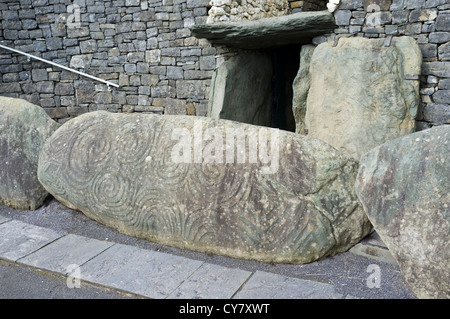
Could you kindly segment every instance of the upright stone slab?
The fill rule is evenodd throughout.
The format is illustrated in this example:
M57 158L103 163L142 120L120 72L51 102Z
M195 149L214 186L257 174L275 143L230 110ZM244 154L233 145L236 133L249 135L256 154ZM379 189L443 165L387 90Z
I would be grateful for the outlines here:
M38 180L37 175L38 160L41 149L45 141L60 125L51 119L43 109L24 100L5 97L0 97L0 204L23 210L34 210L41 206L48 193L42 186Z
M290 132L229 121L178 115L116 114L100 111L85 114L65 123L45 144L39 163L38 174L40 181L55 197L76 207L88 216L121 232L171 246L227 256L271 262L308 263L349 249L369 232L371 227L352 189L358 166L354 160L341 156L338 151L322 141Z
M226 119L251 124L271 127L272 86L271 88L272 68L272 63L269 53L246 53L240 54L231 58L225 62L214 72L212 80L210 97L208 109L208 116L215 119Z
M311 58L313 54L315 47L314 45L303 45L300 52L300 64L299 69L293 83L293 107L292 109L296 125L295 132L301 134L305 134L305 124L304 122L306 113L307 105L307 99L308 93L310 86L310 81L311 77L309 71L310 66Z
M406 281L419 298L450 298L450 185L449 181L450 171L450 125L443 125L419 132L388 142L370 151L362 157L356 185L356 191L372 224L399 264Z
M309 74L304 81L311 81L306 98L306 112L302 112L304 100L294 101L294 115L297 111L303 116L299 123L303 122L309 136L322 139L345 154L359 160L360 156L371 149L385 142L415 131L415 119L419 103L419 77L421 73L422 56L418 45L412 37L403 37L393 38L389 46L386 46L386 39L370 39L359 37L355 38L340 38L336 46L329 42L323 43L316 47L311 58Z

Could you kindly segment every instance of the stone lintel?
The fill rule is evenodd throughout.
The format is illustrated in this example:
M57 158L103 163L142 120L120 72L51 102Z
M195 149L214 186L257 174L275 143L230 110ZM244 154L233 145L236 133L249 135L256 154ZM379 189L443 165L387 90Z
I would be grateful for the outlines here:
M269 48L292 44L303 44L310 43L312 38L332 31L337 27L335 23L333 15L327 11L317 11L313 12L301 12L280 17L264 18L257 20L195 25L190 28L194 36L198 38L205 38L215 44L221 44L243 49L258 49Z

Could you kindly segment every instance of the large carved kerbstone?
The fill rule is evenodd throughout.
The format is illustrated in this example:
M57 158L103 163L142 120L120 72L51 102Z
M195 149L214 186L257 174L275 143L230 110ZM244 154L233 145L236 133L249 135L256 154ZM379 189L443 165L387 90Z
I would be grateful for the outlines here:
M450 185L449 181L450 171L450 125L436 127L409 135L386 143L370 151L362 157L356 185L356 191L364 206L370 220L380 236L398 262L407 282L419 298L450 298Z
M22 99L18 99L5 97L0 97L0 204L23 210L34 210L41 206L48 195L48 193L40 184L37 177L37 171L39 155L41 149L45 141L60 125L51 119L43 109Z
M57 198L76 207L90 217L126 234L181 248L241 258L273 262L306 263L347 250L367 234L371 227L353 191L353 184L358 168L354 160L340 156L337 150L323 142L293 133L224 120L172 115L162 116L146 114L114 114L101 111L84 114L64 124L46 143L40 157L38 175L43 185ZM241 143L245 134L248 142Z
M305 74L305 65L301 66L299 77L295 82L296 98L293 104L293 109L297 119L297 133L304 134L306 129L309 136L322 139L345 154L359 160L360 156L375 147L385 142L411 133L415 131L415 120L419 103L419 77L421 73L422 56L419 46L412 37L402 37L394 38L388 47L385 39L370 39L358 37L359 38L341 38L335 47L329 42L321 44L315 48L310 59L309 74ZM304 62L309 62L310 51L302 50Z

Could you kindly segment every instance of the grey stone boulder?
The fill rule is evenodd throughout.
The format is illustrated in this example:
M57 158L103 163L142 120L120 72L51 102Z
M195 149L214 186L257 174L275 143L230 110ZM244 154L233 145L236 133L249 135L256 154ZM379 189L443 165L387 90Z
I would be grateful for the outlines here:
M355 186L356 191L372 224L399 264L401 270L416 296L420 298L450 298L450 292L450 164L450 125L443 125L398 138L373 149L361 158L359 171Z
M322 141L285 131L224 120L178 115L118 114L99 111L84 114L65 123L45 144L39 162L38 177L47 190L57 198L76 207L88 216L123 233L174 247L239 258L271 262L294 263L307 263L348 250L370 231L371 226L354 192L353 187L358 167L354 160L341 156L337 150Z
M248 52L233 57L226 61L214 72L211 84L211 91L208 108L208 117L216 119L227 119L249 124L264 126L271 126L272 90L271 84L272 74L272 64L270 55L267 53L252 53Z
M358 160L362 154L385 142L415 131L415 123L419 102L419 77L421 73L422 55L416 40L411 37L394 37L390 46L385 46L385 39L370 39L358 37L356 38L341 38L336 46L329 42L322 43L315 48L310 59L311 50L302 50L304 65L300 68L298 76L294 83L295 98L293 102L293 109L297 122L297 132L304 135L306 129L309 136L321 139L340 150L344 154Z
M48 193L40 183L37 177L37 171L39 155L46 139L50 137L53 133L60 125L49 117L45 111L40 107L30 103L24 100L6 97L0 97L0 204L8 206L16 209L27 210L34 210L41 206L48 195Z

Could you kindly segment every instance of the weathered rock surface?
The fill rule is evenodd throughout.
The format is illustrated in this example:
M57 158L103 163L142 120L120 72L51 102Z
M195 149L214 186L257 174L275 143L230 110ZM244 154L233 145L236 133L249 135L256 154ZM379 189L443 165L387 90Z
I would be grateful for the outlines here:
M251 124L263 126L271 126L272 90L271 86L272 70L272 63L269 53L244 53L233 57L225 62L214 72L211 84L211 92L208 109L208 117L216 119L226 119Z
M300 64L298 72L294 80L293 85L293 112L296 125L295 132L301 134L305 134L305 124L304 122L306 113L307 105L307 97L310 86L310 79L311 77L309 71L310 66L311 58L313 54L315 47L314 45L305 45L301 47L300 56Z
M360 168L355 187L358 195L373 226L398 262L407 282L419 298L450 298L450 185L449 181L450 171L450 125L444 125L418 132L386 143L370 151L361 158Z
M38 160L41 149L45 141L60 125L51 119L43 109L24 100L5 97L0 97L0 204L23 210L34 210L41 206L48 193L42 186L38 180L37 175Z
M198 38L207 38L211 43L221 44L244 49L255 49L268 48L291 44L300 44L311 43L312 38L332 31L337 27L334 21L333 15L327 11L315 11L311 12L302 12L278 17L264 18L252 21L253 20L231 22L196 25L190 27L192 34Z
M299 121L300 128L303 124L309 136L322 139L345 154L359 160L360 156L371 149L385 142L415 131L415 119L419 102L419 78L422 61L421 51L415 40L410 37L400 37L392 39L391 45L387 47L384 39L341 38L336 47L327 42L316 47L311 58L309 76L304 81L310 81L310 86L303 85L297 95L306 98L306 112L302 111L304 107L304 98L294 102L293 111L303 117Z
M284 131L223 120L182 116L139 114L116 114L101 111L84 114L66 123L45 143L39 163L38 175L41 182L56 198L70 203L92 218L126 234L181 248L241 258L273 262L306 263L347 250L367 234L371 226L353 190L358 165L354 160L340 156L337 150L319 140ZM241 145L246 135L249 139Z

